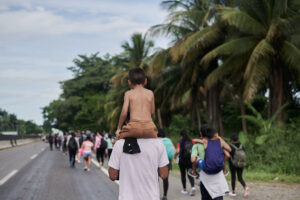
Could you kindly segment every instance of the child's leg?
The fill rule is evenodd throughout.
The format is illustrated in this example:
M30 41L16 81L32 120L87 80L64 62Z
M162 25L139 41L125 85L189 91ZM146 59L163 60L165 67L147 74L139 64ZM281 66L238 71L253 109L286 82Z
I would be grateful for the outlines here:
M192 156L191 158L192 168L192 175L196 175L196 170L198 166L197 165L197 157Z
M203 168L204 160L202 159L198 159L197 163L200 169L203 170Z
M120 133L120 139L123 139L128 137L135 138L157 138L157 130L153 122L146 123L140 122L142 123L136 122L130 122L129 124L123 127Z

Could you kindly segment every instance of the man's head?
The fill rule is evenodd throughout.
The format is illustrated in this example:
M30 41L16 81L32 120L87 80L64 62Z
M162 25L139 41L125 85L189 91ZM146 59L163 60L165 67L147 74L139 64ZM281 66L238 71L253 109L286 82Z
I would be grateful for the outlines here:
M234 135L230 135L232 136L230 137L232 142L238 142L239 139L237 134L232 134Z
M211 139L217 134L218 134L217 130L215 128L209 127L208 127L206 132L205 135L202 136L209 138L207 139Z
M162 138L167 137L164 135L166 135L164 130L160 128L158 128L158 137Z
M147 80L146 77L144 70L138 67L134 68L130 70L128 75L129 79L128 83L129 83L130 86L141 85L145 85Z

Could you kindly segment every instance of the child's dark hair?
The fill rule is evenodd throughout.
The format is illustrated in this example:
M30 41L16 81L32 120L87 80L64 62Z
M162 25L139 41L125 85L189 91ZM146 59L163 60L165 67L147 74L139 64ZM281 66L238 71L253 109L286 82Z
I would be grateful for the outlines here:
M200 132L202 135L202 137L206 137L207 129L210 127L206 124L205 124L201 126Z
M159 128L158 129L158 137L162 138L166 137L165 131L163 129Z
M230 137L232 141L233 141L237 142L239 139L237 134L232 134L234 135L230 135L232 136Z
M218 131L214 128L211 127L207 128L207 130L205 136L206 137L209 139L212 139L217 132Z
M137 68L134 68L130 70L128 75L129 79L133 85L135 85L144 84L146 77L144 70L139 67L135 67Z

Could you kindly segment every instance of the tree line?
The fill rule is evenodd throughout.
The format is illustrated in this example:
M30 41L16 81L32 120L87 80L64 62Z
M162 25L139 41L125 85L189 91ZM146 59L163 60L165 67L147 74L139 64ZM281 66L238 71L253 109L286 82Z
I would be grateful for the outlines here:
M28 121L19 119L16 118L18 117L14 114L11 114L4 110L0 109L0 135L2 131L3 132L10 131L14 131L18 132L19 135L34 134L42 133L42 127L29 120Z
M66 131L71 129L108 130L112 131L116 128L123 101L124 92L129 89L127 83L127 75L129 68L140 67L144 69L148 78L148 83L146 87L153 90L155 95L156 112L155 121L159 127L177 126L174 120L187 122L186 127L193 131L197 132L203 123L210 124L218 129L222 135L241 131L254 134L256 126L250 118L240 116L255 114L254 109L266 119L276 116L273 124L289 124L299 120L300 46L300 0L172 0L161 2L162 8L166 9L169 14L164 23L151 26L146 34L134 33L128 41L122 44L123 51L119 54L101 56L97 53L90 55L80 55L73 60L74 66L67 68L73 72L73 79L61 82L63 93L43 109L44 123L43 128L48 131L53 127ZM166 36L172 41L167 49L156 49L151 37Z

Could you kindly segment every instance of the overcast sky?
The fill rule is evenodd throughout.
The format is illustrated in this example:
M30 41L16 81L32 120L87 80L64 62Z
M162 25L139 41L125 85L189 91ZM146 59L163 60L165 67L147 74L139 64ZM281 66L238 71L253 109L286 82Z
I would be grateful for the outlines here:
M10 113L15 113L19 119L32 120L38 124L42 124L43 120L41 112L41 108L47 105L53 100L57 98L61 92L59 82L71 78L71 73L66 68L72 66L72 60L79 54L89 54L98 52L102 55L109 53L113 55L121 51L120 44L129 39L130 35L135 32L146 32L150 26L164 22L167 13L160 8L160 0L43 0L0 0L0 7L0 108L7 110ZM166 39L162 38L154 41L156 41L156 46L165 47L167 43Z

